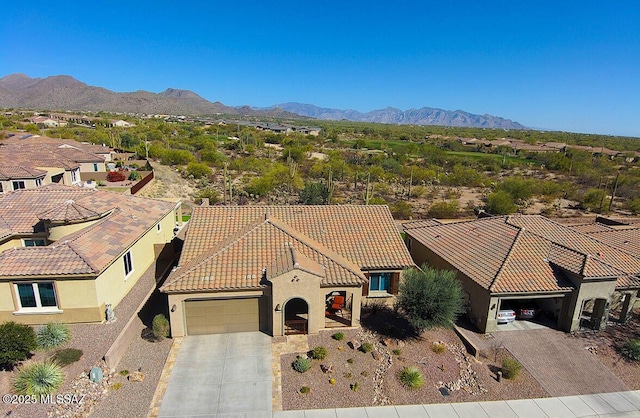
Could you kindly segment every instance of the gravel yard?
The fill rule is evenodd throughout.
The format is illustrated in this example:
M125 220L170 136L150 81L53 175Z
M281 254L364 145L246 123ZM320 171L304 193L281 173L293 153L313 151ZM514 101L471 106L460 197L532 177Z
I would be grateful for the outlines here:
M631 319L625 324L621 324L610 322L604 331L596 333L592 332L579 332L574 334L575 337L581 339L585 347L604 365L608 368L632 390L640 390L640 362L636 361L632 361L623 355L619 350L629 338L640 339L640 308L635 308Z
M427 331L420 336L413 336L403 339L391 338L370 329L364 328L360 330L346 330L323 331L317 335L309 336L309 349L324 345L329 355L323 360L312 360L312 367L306 373L299 373L291 367L298 355L307 353L289 354L281 356L282 379L283 410L352 407L432 403L469 402L492 400L543 397L550 396L524 368L516 379L497 382L496 373L503 358L510 355L506 350L502 350L493 358L478 362L466 353L462 342L452 329L439 329ZM424 385L418 389L408 389L401 385L398 375L404 366L414 366L419 368L424 378ZM374 350L368 354L351 347L356 346L366 342L373 344ZM432 349L433 343L442 343L446 349L438 354ZM331 337L337 331L344 332L344 340L338 341ZM309 393L300 393L303 386L310 387ZM389 325L384 317L380 317L378 322ZM357 381L357 391L353 387Z
M84 395L82 404L59 405L51 404L20 405L0 404L0 413L7 416L25 418L52 416L61 417L86 416L96 403L100 402L104 395L108 393L110 382L107 370L102 359L105 354L125 326L129 318L135 314L141 302L156 284L156 274L155 267L151 266L145 273L132 290L115 309L116 321L111 323L95 324L70 324L72 339L61 348L75 348L83 350L83 354L80 360L64 367L65 381L56 394ZM87 378L89 371L96 365L103 367L104 380L102 385L95 385L89 382ZM8 372L4 371L0 373L2 394L10 393L15 372ZM45 359L54 353L36 352L33 358L26 361L37 361ZM151 398L146 406L148 410Z

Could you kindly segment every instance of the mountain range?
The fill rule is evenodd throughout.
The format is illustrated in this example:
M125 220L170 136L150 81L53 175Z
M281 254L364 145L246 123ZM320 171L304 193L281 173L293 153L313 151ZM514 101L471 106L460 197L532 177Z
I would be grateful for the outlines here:
M403 111L392 107L362 113L355 110L346 110L323 108L309 104L285 103L262 109L248 106L235 107L227 106L219 102L210 102L192 91L169 88L161 93L156 93L140 90L133 92L119 93L100 87L90 86L67 75L52 76L44 78L32 78L23 74L11 74L0 79L0 108L25 108L42 110L140 113L151 114L165 114L198 116L220 114L260 117L309 118L332 120L344 120L396 124L433 125L511 129L526 129L523 125L508 119L490 115L477 115L459 110L453 111L427 107Z

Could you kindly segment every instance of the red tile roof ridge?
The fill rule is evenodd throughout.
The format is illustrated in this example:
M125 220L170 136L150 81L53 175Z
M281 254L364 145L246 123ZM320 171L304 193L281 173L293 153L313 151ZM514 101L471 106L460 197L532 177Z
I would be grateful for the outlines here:
M89 260L88 260L72 247L66 239L62 244L62 246L66 246L67 247L74 253L90 268L91 272L96 273L100 272L100 269L93 263ZM58 247L51 247L54 248L58 248L61 246L56 246Z
M364 280L366 280L359 266L330 249L319 242L295 230L288 225L274 217L271 217L265 221L270 223L275 227L279 229L286 234L301 242L305 245L317 252L324 255L342 267L350 271Z
M323 267L318 263L305 256L297 250L292 246L288 245L289 249L290 249L293 261L293 266L298 269L320 277L325 277L326 275ZM302 263L299 262L302 261Z
M519 228L513 241L504 259L494 277L488 287L488 290L492 290L505 266L506 266L511 255L515 250L519 242L521 236L525 232L525 228Z
M196 269L208 261L212 257L230 247L235 243L239 241L255 229L266 222L268 220L261 217L254 222L249 224L233 235L232 235L220 242L208 251L204 252L195 258L191 260L184 266L177 265L167 278L165 282L161 287L161 291L172 285L177 283L183 275Z

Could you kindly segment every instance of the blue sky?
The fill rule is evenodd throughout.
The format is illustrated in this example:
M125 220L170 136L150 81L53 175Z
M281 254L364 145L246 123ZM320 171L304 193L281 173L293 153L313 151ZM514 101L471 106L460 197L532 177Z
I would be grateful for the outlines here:
M68 74L86 83L119 92L145 90L158 93L170 87L191 90L209 100L231 105L267 106L290 101L315 104L319 106L366 111L390 106L402 109L432 107L501 116L535 128L640 137L640 3L636 0L594 1L588 0L538 1L336 1L240 0L220 2L113 1L102 4L60 1L52 2L4 2L0 19L0 76L19 72L34 77Z

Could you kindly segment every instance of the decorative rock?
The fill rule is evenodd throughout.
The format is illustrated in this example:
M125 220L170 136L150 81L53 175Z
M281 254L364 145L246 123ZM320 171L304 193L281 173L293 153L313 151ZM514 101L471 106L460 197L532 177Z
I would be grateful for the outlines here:
M381 354L374 350L373 352L372 350L372 356L376 361L380 361L382 358Z
M356 340L353 340L348 343L349 347L350 347L355 350L359 348L361 344L360 343L360 342Z
M392 339L388 338L384 338L383 337L382 342L386 347L390 347L392 344Z
M402 340L397 340L397 344L399 348L401 348L406 346L406 343Z
M333 365L327 365L329 366L323 365L321 363L320 367L323 373L333 373Z
M141 382L144 380L145 376L142 372L137 371L133 371L128 377L128 380L132 382Z

